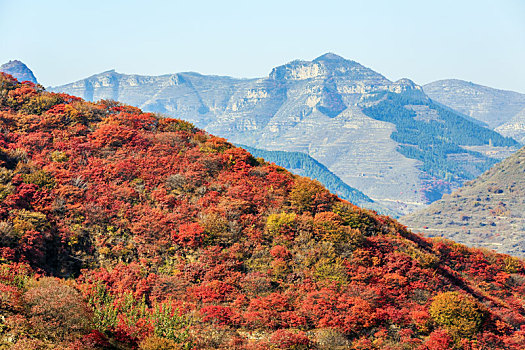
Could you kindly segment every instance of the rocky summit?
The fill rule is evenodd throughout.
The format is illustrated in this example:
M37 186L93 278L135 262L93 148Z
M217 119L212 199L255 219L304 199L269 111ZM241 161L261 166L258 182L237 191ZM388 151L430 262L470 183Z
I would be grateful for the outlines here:
M36 78L31 70L22 62L18 60L12 60L0 66L0 71L11 75L15 78L20 81L28 81L32 82L36 84L38 83Z
M125 75L112 70L69 84L49 89L56 92L64 92L90 100L111 99L122 101L149 111L185 119L210 132L236 143L268 150L280 150L306 153L324 165L347 184L361 191L378 203L398 213L408 213L429 203L485 171L504 155L516 150L518 143L481 126L480 123L432 101L419 86L407 79L393 82L382 75L354 61L329 53L310 61L296 60L273 69L268 77L255 79L238 79L220 76L207 76L196 73L180 73L157 76Z

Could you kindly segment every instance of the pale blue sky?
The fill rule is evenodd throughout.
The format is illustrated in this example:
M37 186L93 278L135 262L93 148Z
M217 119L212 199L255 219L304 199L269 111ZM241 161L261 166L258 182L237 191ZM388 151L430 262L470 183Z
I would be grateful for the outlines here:
M295 59L312 59L329 51L357 61L395 80L406 76L419 84L446 78L459 78L498 88L513 90L525 93L525 0L454 0L418 1L400 0L337 1L329 0L307 1L234 1L88 0L0 0L0 63L17 58L29 65L44 86L64 84L113 68L119 72L155 75L185 71L241 77L265 77L273 67Z

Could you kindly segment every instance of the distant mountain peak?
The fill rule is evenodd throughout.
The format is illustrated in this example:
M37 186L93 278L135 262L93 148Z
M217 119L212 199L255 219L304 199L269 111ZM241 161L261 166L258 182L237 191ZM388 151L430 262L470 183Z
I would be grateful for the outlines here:
M24 81L30 81L37 84L38 82L32 71L22 62L18 60L10 60L10 61L0 66L0 71L11 75L21 82Z
M329 61L347 61L345 58L334 53L330 52L328 52L314 59L314 62Z
M95 76L113 76L120 75L115 69L112 69L108 70L98 74L93 75Z
M11 60L9 61L3 65L1 66L14 65L24 65L25 67L25 64L19 60Z
M385 84L392 83L380 74L352 60L348 60L340 56L333 53L327 53L318 57L311 61L299 60L295 60L283 65L274 68L270 74L270 79L281 80L302 80L314 78L328 78L336 76L347 76L355 81L362 80L368 80L372 79Z

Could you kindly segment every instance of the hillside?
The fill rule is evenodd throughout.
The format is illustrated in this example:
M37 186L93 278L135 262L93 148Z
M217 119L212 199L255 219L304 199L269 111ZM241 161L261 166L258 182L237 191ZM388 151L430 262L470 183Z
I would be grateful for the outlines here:
M412 233L396 221L359 208L329 193L320 183L294 175L277 166L255 159L247 152L180 120L162 118L110 100L92 103L68 95L49 93L0 73L0 183L0 349L344 349L523 349L525 345L525 263L519 259L466 247L450 241L426 239Z
M320 182L331 192L337 195L341 198L349 201L354 204L364 208L375 210L382 214L388 214L392 212L373 201L361 192L349 186L323 165L311 157L306 154L298 152L274 151L268 151L242 145L239 145L255 157L264 159L277 165L285 168L295 174L311 178Z
M399 219L415 231L422 232L428 236L439 236L449 238L467 245L492 249L505 253L525 257L525 242L523 238L525 231L525 147L512 155L476 179L465 184L462 188L434 203L427 208Z
M525 140L525 127L521 124L525 124L525 94L521 94L516 92L496 89L456 79L451 79L447 80L442 80L430 83L423 86L424 91L429 97L438 102L450 107L459 112L469 116L484 123L490 127L505 136L512 137L523 144Z
M325 166L348 185L359 190L376 202L398 213L408 213L435 200L467 180L476 177L495 163L502 151L508 153L517 150L517 142L482 127L477 123L432 101L424 94L423 89L407 79L392 82L382 75L358 63L333 54L326 54L311 61L293 61L273 69L267 78L243 79L187 73L169 74L155 77L123 74L110 71L50 90L80 96L88 100L111 99L122 101L149 111L184 119L207 131L236 143L263 149L306 153Z

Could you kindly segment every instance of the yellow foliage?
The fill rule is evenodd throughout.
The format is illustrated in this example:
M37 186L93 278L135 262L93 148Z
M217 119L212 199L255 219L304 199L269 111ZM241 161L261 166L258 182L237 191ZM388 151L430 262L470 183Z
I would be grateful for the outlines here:
M13 220L13 225L14 229L18 232L23 232L29 230L36 230L41 231L48 225L48 221L46 215L39 212L33 212L23 209L15 212L15 217Z
M5 184L0 184L0 199L4 199L10 194L14 193L15 189L16 189L13 185L9 183L10 184L4 185Z
M5 168L0 168L0 184L5 184L3 185L9 184L13 176L13 172L12 171Z
M503 270L508 273L516 273L521 270L523 269L523 264L521 260L517 258L510 256L505 256L503 260L504 265L503 266Z
M56 150L57 151L52 152L50 156L52 161L57 162L64 162L68 161L68 157L64 152Z
M103 255L109 255L111 252L110 248L106 247L102 247L99 249L99 253Z
M162 116L159 120L159 126L162 131L169 132L183 131L187 131L191 132L195 130L195 126L191 123L186 121L181 120L172 118L162 118ZM198 135L203 135L201 134L195 134Z
M315 202L317 196L328 192L322 185L321 183L316 180L312 180L308 178L302 177L296 177L295 181L289 196L291 204L297 209L299 213L306 211L313 211Z
M322 240L333 242L339 242L343 240L344 236L344 228L342 225L342 221L339 215L332 212L322 212L316 214L314 218L314 234Z
M40 115L55 105L61 103L60 97L54 94L44 93L34 97L28 100L19 110L25 114L35 114Z
M39 170L37 171L33 171L28 174L27 174L22 175L24 182L28 183L35 184L40 187L45 187L50 189L54 187L55 187L55 181L52 175L47 172L43 170Z
M487 311L483 306L472 297L456 292L447 292L436 295L430 307L429 311L432 318L437 324L445 328L456 338L470 338L480 331L484 322L487 317Z
M357 207L351 204L347 203L340 202L333 205L332 211L340 216L342 220L343 224L355 229L359 229L364 234L368 231L374 227L374 221L368 212Z
M401 251L405 253L414 259L418 261L419 265L423 268L431 268L436 267L439 263L439 257L434 254L426 252L422 250L413 242L407 239L398 237L397 239L404 243L399 245Z
M226 139L213 136L212 136L205 141L203 146L200 149L200 151L207 154L218 153L222 153L227 149L231 148L231 144L227 143Z
M266 231L269 235L273 237L278 236L283 228L292 228L295 226L296 214L294 213L282 213L278 214L269 214L266 225Z
M347 269L344 265L344 260L338 257L334 259L325 258L321 258L315 265L315 275L318 280L327 280L337 282L343 282L347 281L348 274Z
M338 214L331 212L322 212L315 215L313 223L314 227L314 233L319 240L335 243L346 243L355 248L361 245L365 239L362 233L357 229L352 228L348 226L344 226L342 218Z
M273 276L276 280L283 279L288 275L290 271L290 267L287 261L280 259L275 259L270 262L270 265L272 269L272 274Z
M163 338L156 336L150 336L142 341L139 345L139 350L177 350L182 349L182 346L174 341L174 340Z

